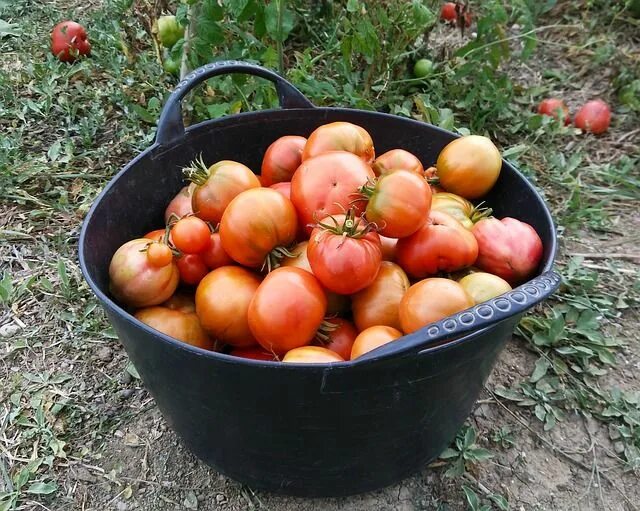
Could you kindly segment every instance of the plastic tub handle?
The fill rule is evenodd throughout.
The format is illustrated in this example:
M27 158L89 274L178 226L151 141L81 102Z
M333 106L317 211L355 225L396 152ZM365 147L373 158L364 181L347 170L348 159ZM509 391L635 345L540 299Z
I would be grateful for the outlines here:
M256 76L267 79L275 84L281 108L287 109L298 108L314 108L313 104L295 87L289 82L273 71L257 65L238 61L219 61L221 62L210 63L196 69L187 75L176 87L168 99L159 118L156 137L156 144L165 145L185 136L185 129L182 118L181 107L181 102L188 92L202 82L212 77L226 74L241 73Z
M511 317L524 312L547 298L560 286L561 278L557 272L552 270L546 272L526 283L500 296L428 325L417 331L404 337L399 341L386 344L359 357L352 363L356 364L376 360L384 356L393 355L403 356L412 355L425 349L429 348L442 341L455 338L467 333L485 328Z

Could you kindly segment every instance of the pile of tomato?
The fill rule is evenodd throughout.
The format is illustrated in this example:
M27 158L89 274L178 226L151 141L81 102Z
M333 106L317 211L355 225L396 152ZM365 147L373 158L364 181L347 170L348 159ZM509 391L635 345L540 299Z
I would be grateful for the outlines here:
M308 138L287 135L274 141L264 153L260 176L240 162L225 160L209 165L199 158L183 171L188 183L166 207L164 227L122 245L113 256L109 269L111 295L144 323L179 340L203 348L252 359L305 363L337 362L354 358L443 318L504 293L535 274L543 252L542 242L532 226L512 218L495 219L489 210L469 201L484 197L498 179L502 162L499 151L487 137L467 136L454 140L440 152L434 167L424 168L419 158L403 149L394 149L376 157L371 135L361 127L347 122L335 122L318 127Z

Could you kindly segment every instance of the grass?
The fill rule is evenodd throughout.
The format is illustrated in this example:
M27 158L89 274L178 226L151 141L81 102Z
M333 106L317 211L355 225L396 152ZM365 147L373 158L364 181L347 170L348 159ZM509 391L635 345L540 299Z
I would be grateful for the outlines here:
M254 21L259 2L200 2L195 17L200 27L188 58L192 66L223 57L251 59L276 68L282 57L287 77L317 104L377 109L426 121L457 131L490 134L543 192L553 210L561 236L559 263L565 282L554 299L523 319L516 333L532 359L529 376L492 387L489 402L531 419L535 432L547 440L558 423L576 415L596 419L613 443L618 468L637 473L640 468L640 402L637 376L626 388L617 376L621 357L639 356L636 336L640 291L636 249L637 231L636 206L640 198L637 91L638 59L637 19L629 17L622 2L592 0L581 10L570 2L488 1L477 7L476 40L436 24L437 2L413 2L405 10L392 0L371 7L355 0L344 3L278 2L284 9L262 29ZM29 509L42 505L55 509L73 506L74 496L66 474L79 466L99 464L106 440L122 425L151 406L133 368L116 343L115 336L80 275L76 254L80 222L100 189L123 164L152 142L160 108L177 79L164 74L149 33L152 2L94 1L87 9L18 0L0 3L0 18L13 24L19 36L0 35L0 127L0 187L1 192L0 247L4 259L0 278L0 375L4 384L0 392L0 510ZM523 438L503 422L493 432L479 431L471 421L442 456L468 509L507 509L507 498L483 485L476 475ZM212 80L188 101L191 121L277 104L272 87L258 80L236 77ZM550 94L565 96L573 109L590 96L604 96L615 108L611 132L598 139L534 114L532 104ZM48 51L47 29L64 17L73 17L89 28L93 56L71 65L58 63ZM424 81L410 75L413 62L424 56L436 61L435 73ZM372 27L383 25L389 31L382 41ZM186 6L179 6L178 16L187 18Z

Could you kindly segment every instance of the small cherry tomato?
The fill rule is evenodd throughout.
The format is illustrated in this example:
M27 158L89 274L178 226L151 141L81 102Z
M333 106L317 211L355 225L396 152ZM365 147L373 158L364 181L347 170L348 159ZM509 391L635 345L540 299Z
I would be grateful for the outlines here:
M210 242L210 230L206 222L195 216L191 216L180 219L171 228L171 234L173 243L178 250L186 254L196 254L205 250L208 246Z
M210 272L209 268L205 263L200 255L201 254L184 254L176 259L176 263L178 267L180 275L180 281L189 285L196 285Z
M151 265L155 267L163 267L171 263L173 259L173 254L169 246L162 243L152 242L147 247L147 256Z
M233 259L224 251L219 232L210 233L210 241L208 245L203 251L198 254L209 268L211 270L219 268L219 267L233 265L234 263Z
M301 347L295 348L287 352L281 362L290 363L314 364L340 362L345 360L340 355L326 348L315 346L305 346Z
M370 327L360 332L354 342L351 353L351 361L383 345L402 337L403 333L392 327L378 325Z

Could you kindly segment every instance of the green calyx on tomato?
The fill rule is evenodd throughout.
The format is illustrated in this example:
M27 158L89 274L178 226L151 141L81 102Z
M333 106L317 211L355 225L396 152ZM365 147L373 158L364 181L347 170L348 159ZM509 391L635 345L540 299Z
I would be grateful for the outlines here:
M362 238L371 232L376 230L375 224L368 222L362 217L356 217L355 209L351 208L345 213L343 222L331 214L327 217L331 220L333 225L326 222L326 220L316 222L318 226L329 232L336 235L358 239Z

